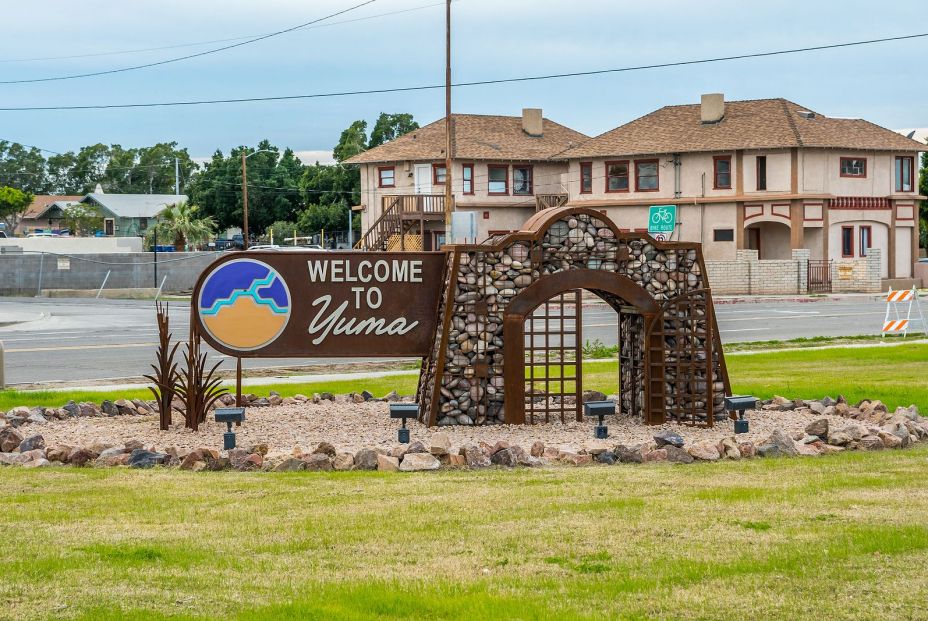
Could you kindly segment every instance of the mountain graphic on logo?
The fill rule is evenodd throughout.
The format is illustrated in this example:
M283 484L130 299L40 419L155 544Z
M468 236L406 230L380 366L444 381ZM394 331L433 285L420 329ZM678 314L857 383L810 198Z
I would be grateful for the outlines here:
M280 275L265 263L251 259L237 259L223 264L209 274L201 287L198 304L198 310L204 326L213 338L230 348L244 351L258 349L271 343L280 335L289 320L291 308L289 291Z

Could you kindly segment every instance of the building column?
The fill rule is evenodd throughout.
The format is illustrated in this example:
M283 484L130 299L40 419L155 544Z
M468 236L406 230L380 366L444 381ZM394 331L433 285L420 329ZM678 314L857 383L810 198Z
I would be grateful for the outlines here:
M822 249L822 260L829 260L830 216L829 217L830 206L830 199L823 199L822 208L822 224L823 228Z
M890 199L889 201L891 210L888 244L887 251L888 255L887 259L888 263L888 278L892 279L896 277L896 233L897 229L896 220L896 205L894 201Z
M736 250L741 250L745 248L744 211L744 202L736 202L736 219L735 232Z
M919 241L920 231L919 208L918 202L915 202L914 210L915 218L914 226L912 232L911 246L912 250L910 265L910 275L913 279L916 276L915 271L915 266L919 260Z
M800 249L804 247L804 215L802 201L790 200L790 219L791 241L791 249Z

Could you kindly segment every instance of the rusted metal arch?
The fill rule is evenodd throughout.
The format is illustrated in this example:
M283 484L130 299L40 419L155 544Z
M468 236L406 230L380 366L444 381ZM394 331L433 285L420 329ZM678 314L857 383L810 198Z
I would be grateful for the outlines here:
M524 365L524 320L541 304L555 296L573 289L587 289L599 295L603 292L608 293L638 309L645 319L645 331L650 334L650 325L661 312L661 307L644 289L626 276L610 271L580 268L563 271L541 277L512 299L503 314L504 360L508 363L504 368L504 415L507 424L525 424L524 406L525 400ZM650 382L646 382L645 403L650 403ZM619 312L612 299L600 296ZM648 350L659 345L653 342ZM646 408L651 423L650 408ZM662 350L662 342L657 349ZM663 402L663 393L659 398Z

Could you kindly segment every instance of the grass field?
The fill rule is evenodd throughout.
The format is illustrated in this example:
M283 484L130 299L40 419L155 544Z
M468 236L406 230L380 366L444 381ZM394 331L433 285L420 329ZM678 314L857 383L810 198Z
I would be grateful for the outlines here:
M74 469L35 471L12 468L0 469L0 514L5 535L0 538L0 619L233 619L253 621L296 619L830 619L922 619L928 617L928 487L924 486L928 447L902 451L846 454L814 459L762 460L681 466L661 465L446 472L406 475L371 473L215 473Z
M928 344L906 344L901 346L776 352L746 355L730 354L727 358L733 392L767 398L777 394L794 398L820 398L826 394L833 396L843 394L852 401L868 398L879 399L892 406L916 404L924 411L928 411ZM366 389L378 396L395 389L402 394L415 394L416 376L408 374L392 377L308 384L282 384L245 389L265 396L272 389L284 396L327 391L339 394ZM112 393L90 392L61 393L43 392L19 392L8 390L0 392L0 412L21 405L60 406L69 399L98 402L121 397L151 399L151 393L145 390ZM617 362L589 362L584 365L584 388L595 389L610 395L617 390Z

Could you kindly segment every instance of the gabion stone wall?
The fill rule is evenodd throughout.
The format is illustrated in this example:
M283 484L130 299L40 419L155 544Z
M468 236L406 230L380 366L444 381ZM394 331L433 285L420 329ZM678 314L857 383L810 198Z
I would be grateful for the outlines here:
M527 229L481 245L452 245L433 353L424 363L419 388L422 420L434 425L505 423L506 364L516 365L520 374L523 360L504 361L504 319L513 300L537 295L547 277L566 272L576 271L575 287L583 287L591 271L613 274L628 288L628 280L644 292L634 309L632 302L608 291L594 291L620 313L621 409L657 423L656 417L707 424L724 413L722 401L728 385L699 244L686 243L660 243L643 234L621 233L616 225L597 212L584 208L561 208L541 211L526 224ZM661 343L666 355L649 354L648 342Z

